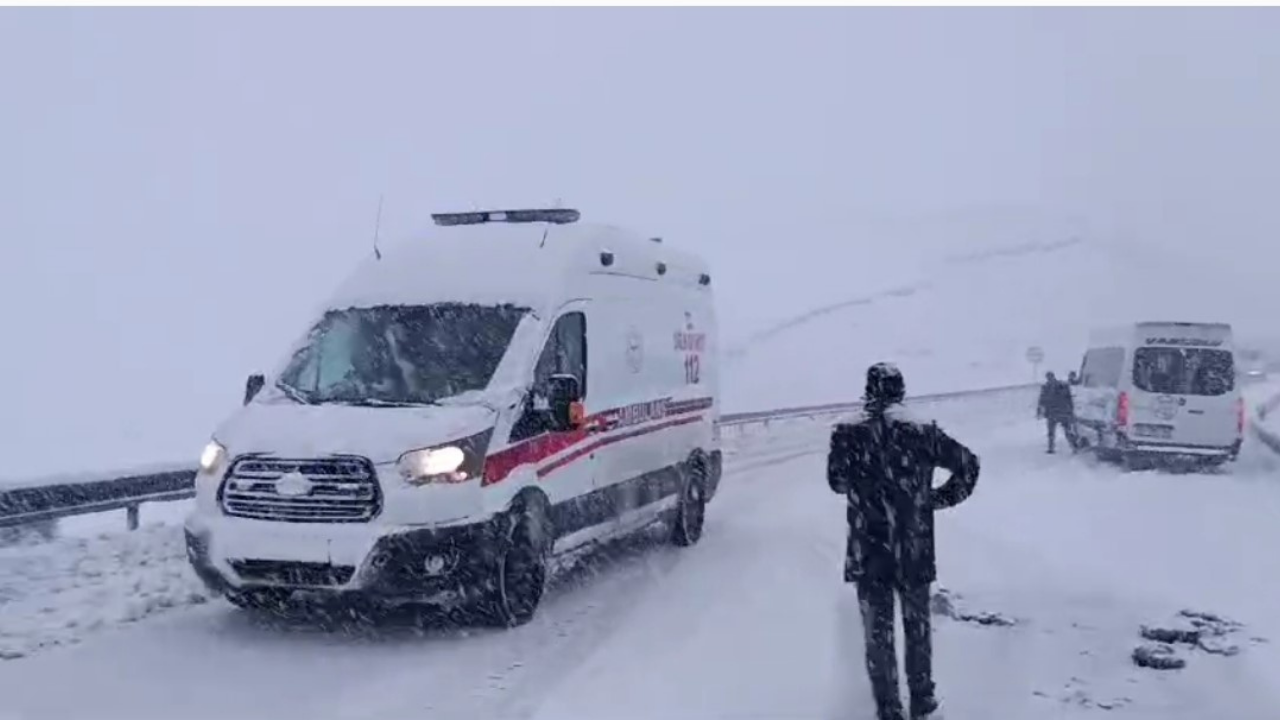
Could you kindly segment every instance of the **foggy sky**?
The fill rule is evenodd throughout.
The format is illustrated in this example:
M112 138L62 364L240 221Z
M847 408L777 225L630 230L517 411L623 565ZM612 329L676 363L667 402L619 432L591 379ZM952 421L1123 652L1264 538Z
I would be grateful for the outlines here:
M564 202L591 219L625 224L703 253L714 264L725 334L740 334L895 276L924 252L908 243L879 241L936 218L1032 213L1088 232L1099 242L1136 243L1199 269L1207 287L1232 287L1232 321L1265 328L1271 321L1280 232L1271 196L1279 185L1280 21L1271 10L448 10L0 10L0 306L8 336L0 367L10 384L0 405L0 477L193 456L216 422L237 404L245 374L271 365L334 284L368 251L379 193L385 193L384 237L410 236L436 210Z

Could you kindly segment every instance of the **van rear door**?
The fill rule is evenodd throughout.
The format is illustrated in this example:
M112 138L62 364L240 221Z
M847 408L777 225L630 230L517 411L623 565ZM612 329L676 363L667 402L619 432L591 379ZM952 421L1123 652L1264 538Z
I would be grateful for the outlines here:
M1239 437L1238 412L1233 351L1219 347L1195 347L1147 345L1136 349L1133 362L1132 439L1136 442L1219 448L1231 446Z
M1125 365L1126 353L1122 346L1092 347L1085 354L1080 373L1080 384L1072 389L1076 415L1079 424L1093 432L1086 437L1092 442L1102 442L1104 436L1110 437L1116 420L1116 407Z

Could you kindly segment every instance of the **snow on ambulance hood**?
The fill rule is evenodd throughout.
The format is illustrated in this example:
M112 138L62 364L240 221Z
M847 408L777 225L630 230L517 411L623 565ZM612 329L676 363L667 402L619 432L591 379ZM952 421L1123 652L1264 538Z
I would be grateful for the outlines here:
M255 402L243 408L220 426L214 436L233 456L250 453L267 453L284 457L301 458L320 457L333 454L354 454L368 458L376 464L395 462L404 452L451 441L480 432L494 424L495 411L481 405L452 405L402 408L364 407L335 404L311 405L265 403Z

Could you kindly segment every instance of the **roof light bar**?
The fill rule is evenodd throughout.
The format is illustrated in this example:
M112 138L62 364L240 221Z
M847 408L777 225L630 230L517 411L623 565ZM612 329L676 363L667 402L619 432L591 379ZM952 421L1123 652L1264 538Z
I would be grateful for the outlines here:
M534 223L543 222L557 224L567 224L576 222L581 218L577 209L558 209L534 209L466 212L433 214L432 218L438 226L450 226L473 225L495 222L518 223Z

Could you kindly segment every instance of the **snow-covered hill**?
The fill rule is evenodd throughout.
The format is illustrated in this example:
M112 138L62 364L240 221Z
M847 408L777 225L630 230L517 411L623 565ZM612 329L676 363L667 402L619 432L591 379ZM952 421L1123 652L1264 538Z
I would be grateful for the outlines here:
M940 252L936 242L919 242L917 251L926 261L888 264L861 293L856 286L863 272L850 274L850 291L845 297L765 326L744 336L727 338L724 377L725 406L728 411L831 402L859 396L865 367L876 361L894 361L904 369L910 393L927 393L1029 382L1037 378L1026 358L1029 346L1040 346L1046 354L1043 369L1065 374L1079 365L1090 328L1098 325L1149 319L1235 321L1251 301L1250 292L1157 249L1116 239L1066 235L1064 227L1056 226L1017 238L999 237L988 243L978 239L956 244L967 249L953 253ZM894 251L900 255L911 254L909 239Z

